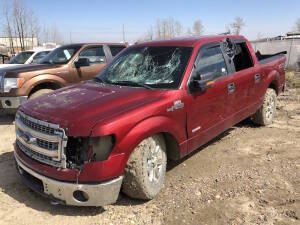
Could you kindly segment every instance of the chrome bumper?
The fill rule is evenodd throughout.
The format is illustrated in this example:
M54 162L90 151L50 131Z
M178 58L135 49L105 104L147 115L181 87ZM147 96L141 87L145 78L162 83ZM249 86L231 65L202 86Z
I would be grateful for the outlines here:
M2 108L7 109L16 109L22 104L26 101L27 101L28 97L26 96L20 96L16 97L0 97L0 101L2 106Z
M24 165L15 152L15 157L17 165L18 170L21 177L26 184L35 191L41 194L50 198L55 202L62 204L78 206L102 206L110 204L115 203L118 197L122 183L123 177L121 176L110 181L105 182L98 184L80 184L63 182L59 181L49 178L37 173Z

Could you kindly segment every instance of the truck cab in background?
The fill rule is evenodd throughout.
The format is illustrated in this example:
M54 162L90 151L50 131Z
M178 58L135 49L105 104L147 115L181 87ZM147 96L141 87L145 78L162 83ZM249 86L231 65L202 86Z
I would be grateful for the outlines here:
M86 44L73 44L61 46L52 51L35 64L31 64L14 67L7 67L0 69L0 109L10 112L15 112L18 107L29 98L31 99L59 88L63 87L94 78L112 58L127 46L123 44L116 44L112 43L108 44L102 43ZM34 54L31 52L24 52L23 54L27 55ZM22 57L17 55L16 57L25 59L27 56ZM35 60L33 56L31 55L31 59Z

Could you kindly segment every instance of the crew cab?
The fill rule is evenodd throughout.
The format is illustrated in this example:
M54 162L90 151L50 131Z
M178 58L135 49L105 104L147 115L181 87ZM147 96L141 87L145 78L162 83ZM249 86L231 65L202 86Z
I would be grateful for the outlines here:
M162 188L166 172L167 160L177 160L192 152L230 127L250 116L256 124L269 125L274 118L276 107L276 97L285 89L285 52L273 55L262 55L258 53L259 60L248 41L242 36L202 36L142 43L134 45L123 51L106 66L94 80L61 89L37 98L22 105L16 115L16 128L15 157L18 170L23 181L34 190L58 203L81 206L101 206L115 202L121 190L130 197L141 199L153 199Z
M28 99L32 99L41 95L60 88L94 78L101 70L105 66L107 62L111 61L113 57L126 47L124 44L112 44L96 43L94 44L71 44L62 46L57 48L43 58L36 64L32 64L14 67L7 67L0 69L0 109L7 111L13 112L24 102Z

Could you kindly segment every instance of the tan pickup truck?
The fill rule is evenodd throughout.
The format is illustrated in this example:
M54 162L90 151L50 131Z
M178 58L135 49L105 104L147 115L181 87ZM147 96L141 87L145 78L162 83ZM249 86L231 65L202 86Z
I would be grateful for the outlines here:
M45 57L37 64L24 65L0 69L0 109L9 112L13 112L25 101L56 89L94 78L101 70L105 66L107 62L111 61L113 57L126 47L124 44L107 44L98 43L94 44L71 44L62 46L54 50Z

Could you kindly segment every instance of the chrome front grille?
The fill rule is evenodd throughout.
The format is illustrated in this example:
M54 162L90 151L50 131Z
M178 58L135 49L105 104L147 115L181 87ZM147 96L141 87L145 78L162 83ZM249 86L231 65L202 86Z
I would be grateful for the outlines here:
M33 122L33 121L21 116L20 118L25 125L30 128L36 131L41 132L47 134L54 135L55 131L55 129L53 128L38 124L39 123Z
M18 112L16 116L16 134L17 140L16 142L21 151L30 157L34 159L43 163L58 167L62 167L65 168L66 166L65 148L67 143L67 138L63 129L60 128L59 125L54 124L45 122L28 116L21 112Z
M16 143L21 151L31 158L36 160L56 167L60 167L61 165L61 163L60 162L56 162L52 160L52 158L39 153L32 150L24 145L18 140L17 139Z
M38 138L36 142L39 147L49 150L53 151L54 150L58 150L58 147L59 143L57 142L52 142L46 141L39 139Z

